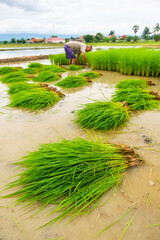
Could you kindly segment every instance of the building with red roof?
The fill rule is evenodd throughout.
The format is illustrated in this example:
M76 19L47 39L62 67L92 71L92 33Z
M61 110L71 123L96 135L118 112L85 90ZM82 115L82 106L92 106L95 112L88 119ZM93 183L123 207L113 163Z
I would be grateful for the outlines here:
M65 39L56 37L50 37L52 38L45 39L45 43L65 43Z

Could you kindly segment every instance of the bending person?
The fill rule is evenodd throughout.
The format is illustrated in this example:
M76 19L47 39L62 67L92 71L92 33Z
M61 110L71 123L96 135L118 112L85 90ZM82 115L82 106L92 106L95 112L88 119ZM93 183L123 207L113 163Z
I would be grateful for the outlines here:
M72 41L69 42L64 45L64 47L66 54L66 58L69 59L70 59L69 64L76 64L76 60L77 60L77 64L79 64L79 57L82 52L82 56L84 60L85 61L87 66L89 66L89 65L86 58L85 53L86 52L88 52L92 50L92 46L91 45L87 45L87 46L84 44L80 42ZM77 54L77 57L74 55Z

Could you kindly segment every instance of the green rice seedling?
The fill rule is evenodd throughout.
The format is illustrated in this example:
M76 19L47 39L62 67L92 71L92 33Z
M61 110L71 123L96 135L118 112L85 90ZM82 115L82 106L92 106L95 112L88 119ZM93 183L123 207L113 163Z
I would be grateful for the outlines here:
M89 79L98 78L100 75L101 77L101 74L97 72L84 72L86 73L82 73L77 76L87 77L91 78Z
M120 102L127 101L128 106L133 110L151 110L155 108L159 107L159 101L155 100L155 96L150 94L146 91L142 89L138 88L129 88L125 89L117 89L115 93L112 98L112 101L116 102Z
M69 63L69 59L66 59L66 54L57 54L53 55L49 55L51 56L49 57L51 62L52 65L53 63L57 65L68 65ZM86 64L81 55L80 55L79 59L79 63L80 65L84 65ZM85 53L86 58L88 62L89 63L90 63L91 57L90 58L91 54L92 53Z
M135 87L142 88L142 89L147 87L148 85L148 84L146 80L138 79L127 79L122 81L116 85L116 88L120 88L125 89L129 87L130 88Z
M129 113L127 108L123 107L123 103L118 103L103 101L95 101L95 102L82 105L82 109L76 111L75 115L76 115L74 122L81 124L80 125L85 128L89 128L95 130L104 130L115 129L122 125L127 121L129 117Z
M59 73L66 72L66 69L56 65L45 65L44 68L44 70L49 71L56 72L54 73Z
M52 82L56 81L60 79L60 76L56 73L49 71L47 71L43 70L39 75L32 79L33 81L40 82Z
M44 89L34 89L36 90L28 91L22 91L12 95L11 102L9 105L11 107L15 108L15 107L32 110L37 110L45 108L53 105L59 101L60 99L58 93L50 92Z
M0 67L0 75L4 75L9 73L18 71L21 69L14 67L10 67L4 66L6 67Z
M90 141L79 138L72 140L67 140L63 139L59 142L46 144L41 145L39 149L22 158L21 160L22 161L15 163L23 168L23 172L20 173L18 179L9 184L7 188L16 188L14 193L12 193L3 197L17 197L16 204L25 202L25 207L38 201L43 203L43 205L37 213L49 204L54 204L51 214L59 212L59 215L49 222L44 225L51 224L57 221L60 221L70 215L70 220L80 214L87 214L94 209L104 194L115 185L119 184L123 175L123 172L129 167L137 165L142 161L134 151L134 150L124 146L117 146L109 144L105 144L100 141Z
M54 85L59 86L65 88L74 88L78 87L83 86L89 83L89 80L86 78L78 76L68 76L57 83Z
M28 68L34 68L40 70L42 70L44 66L43 64L39 63L35 63L37 62L33 63L30 63L28 66Z
M40 88L40 85L36 84L26 83L20 82L22 83L15 83L10 85L9 88L8 92L9 94L13 94L23 91L29 91L33 90L37 88Z
M77 71L83 69L81 66L75 65L69 65L68 70L75 71Z
M21 70L23 71L23 72L27 74L35 74L39 73L39 68L38 70L35 68L25 68Z
M28 79L28 75L22 72L23 71L19 71L17 72L12 72L6 75L0 79L3 83L11 83L22 82L30 80Z

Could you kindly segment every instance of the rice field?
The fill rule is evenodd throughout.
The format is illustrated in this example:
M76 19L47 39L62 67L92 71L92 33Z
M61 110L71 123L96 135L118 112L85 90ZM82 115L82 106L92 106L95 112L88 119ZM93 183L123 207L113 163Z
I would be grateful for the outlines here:
M101 70L116 71L126 75L149 76L156 77L160 76L160 51L155 50L138 48L139 49L111 49L104 51L103 50L94 52L86 53L86 57L88 62L90 65L92 70ZM50 56L51 61L57 64L61 65L65 65L69 64L65 57L65 54L56 54L58 55ZM80 65L81 65L85 64L82 58L80 58Z
M63 239L77 240L81 239L92 240L100 233L99 238L103 240L122 237L127 227L125 238L131 240L145 240L151 236L154 240L159 234L158 224L159 214L159 145L159 111L142 111L137 114L132 111L158 108L159 102L151 91L159 91L159 77L150 78L157 85L149 86L147 80L121 75L115 72L104 72L101 78L99 72L92 71L78 77L95 77L93 83L86 87L77 89L70 85L72 89L63 89L67 97L53 108L48 109L61 99L58 90L52 93L55 84L35 84L31 77L29 82L12 82L6 85L1 84L0 104L8 99L8 95L3 95L3 90L11 94L11 105L14 101L15 108L28 109L35 112L23 111L18 111L14 109L2 107L0 114L1 169L0 180L3 186L10 181L9 187L2 195L6 194L6 198L0 198L1 215L5 217L1 223L1 237L15 240L20 239ZM65 72L66 70L54 65L50 67L44 66L36 75L56 68ZM144 136L150 137L151 143L144 142ZM142 162L141 156L145 164L139 167L131 168ZM70 72L63 75L76 75L79 73ZM118 101L127 101L128 106ZM27 76L34 74L26 70ZM46 107L47 111L36 111ZM18 204L10 207L14 200ZM10 164L16 162L17 168ZM111 100L104 101L104 96ZM118 88L113 95L114 87ZM123 145L133 146L133 149L128 147ZM135 154L134 149L141 155ZM15 174L15 181L11 178ZM122 92L118 96L118 90ZM144 90L147 86L148 91ZM47 227L37 229L43 226Z

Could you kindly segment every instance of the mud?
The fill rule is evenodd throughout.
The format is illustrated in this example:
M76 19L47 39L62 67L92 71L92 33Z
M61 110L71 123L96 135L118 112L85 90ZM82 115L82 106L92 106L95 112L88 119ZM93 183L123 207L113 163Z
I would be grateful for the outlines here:
M113 188L105 194L97 207L88 215L83 215L78 217L74 220L67 224L68 218L64 220L57 225L52 225L35 231L35 229L52 219L52 215L47 216L53 206L51 205L47 207L35 216L31 217L42 205L38 203L25 209L21 205L14 206L13 201L17 199L0 199L0 239L5 240L45 240L54 239L77 240L118 240L130 219L135 215L133 222L128 228L122 239L127 240L159 240L160 232L160 226L147 227L147 226L160 223L160 111L143 111L132 114L129 121L126 126L115 131L98 132L86 131L73 123L74 112L82 104L90 102L95 99L110 99L115 90L115 85L120 81L126 79L135 79L138 77L132 76L125 76L115 72L104 72L100 71L103 75L86 86L75 89L64 89L65 98L61 100L52 108L45 111L41 111L36 114L32 112L24 111L10 108L5 106L9 103L9 97L7 93L7 85L0 83L0 174L1 190L5 184L12 181L11 177L21 171L11 164L29 152L37 150L39 144L59 141L59 137L72 139L76 136L87 138L92 137L100 137L105 141L110 143L130 146L144 161L140 166L131 168L124 174L123 181L117 188ZM135 208L117 223L100 235L96 236L96 234L107 226L115 221L134 205L135 203L139 203ZM149 86L147 90L156 92L160 94L160 78L147 78L152 81L156 85ZM148 143L144 142L143 134L153 140ZM62 79L69 74L66 72L62 74ZM75 72L68 75L78 75ZM54 83L49 85L54 88ZM5 194L1 191L1 195ZM84 72L84 69L79 72ZM4 193L9 193L9 190Z
M49 57L49 55L41 55L37 56L31 56L17 57L10 58L0 59L0 64L5 63L21 62L24 61L32 61L42 59L48 59Z

